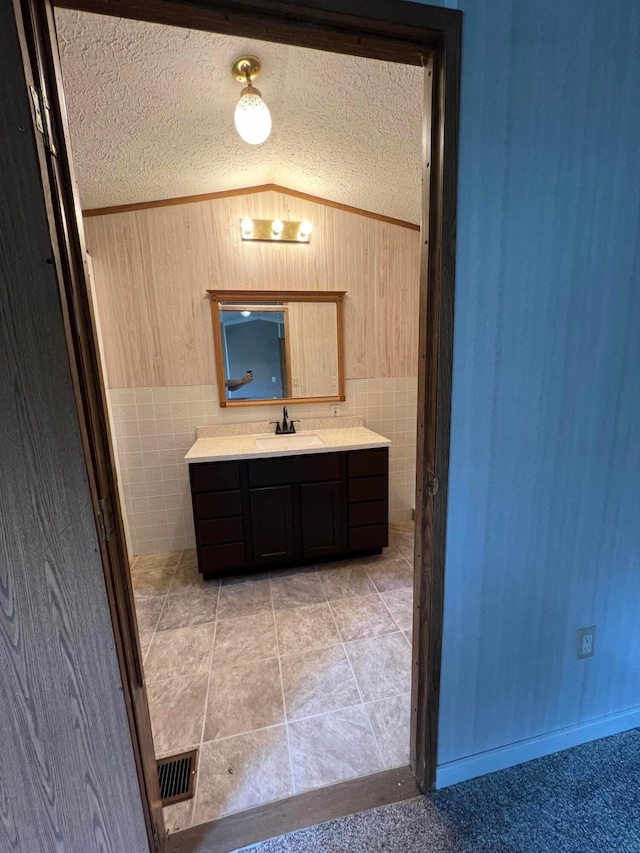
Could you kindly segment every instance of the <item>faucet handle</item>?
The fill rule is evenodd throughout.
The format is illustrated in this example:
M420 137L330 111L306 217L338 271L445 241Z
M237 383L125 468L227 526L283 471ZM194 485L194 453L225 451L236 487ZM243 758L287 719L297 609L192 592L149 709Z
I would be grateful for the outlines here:
M296 431L294 424L302 422L298 419L296 419L290 421L289 432L291 433L295 433Z
M276 435L281 433L282 431L281 425L279 421L272 421L268 423L272 424L271 425L275 424L276 428L275 433Z

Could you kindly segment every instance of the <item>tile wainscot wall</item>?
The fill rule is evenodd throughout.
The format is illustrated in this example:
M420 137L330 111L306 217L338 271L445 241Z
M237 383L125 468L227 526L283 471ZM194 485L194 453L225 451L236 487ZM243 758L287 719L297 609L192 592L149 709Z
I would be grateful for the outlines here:
M110 389L108 393L116 440L117 466L125 507L125 521L131 555L186 549L195 547L188 469L184 456L196 438L196 428L202 425L275 420L281 417L281 405L221 409L219 405L217 387L212 384L145 388ZM415 377L347 379L345 403L289 404L290 416L301 419L300 429L304 429L304 418L330 416L335 404L340 415L364 415L366 426L390 439L390 484L389 505L391 521L410 521L415 494L417 381Z

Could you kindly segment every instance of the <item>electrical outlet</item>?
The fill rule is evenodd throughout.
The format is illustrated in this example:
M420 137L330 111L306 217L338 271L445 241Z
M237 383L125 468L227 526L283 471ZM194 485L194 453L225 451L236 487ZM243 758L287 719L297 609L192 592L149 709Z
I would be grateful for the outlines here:
M339 408L337 405L333 405L331 411L332 411L332 415L333 417L337 417L339 413Z
M581 659L593 656L595 649L595 641L596 625L591 626L578 629L577 634L577 658Z

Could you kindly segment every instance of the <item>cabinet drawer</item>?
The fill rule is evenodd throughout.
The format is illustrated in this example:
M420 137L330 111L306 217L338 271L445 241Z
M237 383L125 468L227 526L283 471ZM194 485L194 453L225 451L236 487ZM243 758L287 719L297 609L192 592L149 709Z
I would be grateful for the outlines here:
M240 475L239 462L224 462L202 463L190 465L192 491L199 492L217 491L238 489L240 485Z
M245 546L243 542L236 543L211 545L198 548L197 554L199 571L204 574L209 574L227 569L240 567L244 565L246 561L245 556Z
M298 461L300 465L298 477L298 482L305 483L339 480L343 477L344 461L344 454L338 452L334 453L329 453L298 457Z
M228 543L236 543L243 540L243 525L242 518L238 517L231 518L211 519L197 522L197 538L200 546Z
M195 505L196 521L200 521L208 518L223 518L227 517L238 516L242 514L241 501L241 492L239 491L216 492L199 494L195 495L194 503Z
M375 476L350 479L348 484L349 500L351 503L383 500L386 501L388 496L388 480L387 476Z
M377 524L386 524L388 520L388 504L386 500L380 500L361 503L351 503L349 507L349 525L351 528Z
M259 487L297 483L328 481L340 479L344 455L340 453L329 453L304 456L251 460L248 465L250 487Z
M351 451L348 455L348 473L349 477L353 477L370 476L380 474L386 474L388 469L388 448L383 448L358 451Z
M349 547L351 551L356 551L383 548L388 545L388 524L376 524L366 526L351 528L349 531Z

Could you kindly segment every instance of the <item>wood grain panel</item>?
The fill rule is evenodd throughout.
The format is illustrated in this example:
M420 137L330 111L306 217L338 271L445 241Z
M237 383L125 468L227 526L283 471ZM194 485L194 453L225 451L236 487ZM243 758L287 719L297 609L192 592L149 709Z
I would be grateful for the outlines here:
M290 366L292 378L291 396L296 397L334 396L339 394L337 332L337 309L335 305L304 302L290 302L288 308L289 319L288 328L290 340Z
M7 62L0 83L0 146L4 154L0 181L0 303L0 609L0 720L2 747L0 751L0 850L7 851L85 853L148 849L133 754L78 425L55 266L51 262L51 244L36 150L31 134L31 116L12 7L5 3L0 11L0 53Z
M213 336L206 290L348 290L345 302L346 378L416 375L420 238L419 233L274 191L169 207L162 207L88 218L85 223L88 246L92 254L106 357L109 388L215 383ZM315 230L310 245L295 245L241 242L239 223L243 215L255 218L310 219Z

